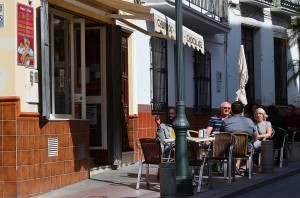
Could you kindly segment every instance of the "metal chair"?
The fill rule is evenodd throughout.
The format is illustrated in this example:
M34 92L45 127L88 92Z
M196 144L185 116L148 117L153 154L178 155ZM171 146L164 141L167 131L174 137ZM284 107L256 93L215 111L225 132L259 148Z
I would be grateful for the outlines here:
M187 136L190 137L199 137L199 132L194 130L188 130L187 132Z
M224 165L226 164L228 168L228 170L224 168L224 175L226 171L227 173L228 171L228 185L231 185L231 180L233 176L233 181L235 181L234 169L232 168L234 163L234 148L236 141L236 140L235 136L230 133L226 132L215 132L214 134L215 140L213 141L213 145L211 158L211 162L216 162L214 161L220 162ZM210 171L210 177L212 177L212 171ZM208 170L212 170L211 166ZM212 181L211 183L211 189L212 187ZM213 163L210 163L210 167L211 165Z
M189 165L194 167L199 168L199 172L197 188L197 192L201 192L201 189L203 172L205 164L209 164L209 159L207 159L207 156L209 156L210 149L209 147L205 149L204 156L202 156L202 152L203 146L202 146L197 142L189 140L187 140L187 141L188 161ZM195 171L193 167L193 172L192 176L194 177L195 175L196 169ZM209 176L209 178L209 183L211 180ZM208 167L210 167L209 165Z
M282 128L275 126L273 126L273 128L275 132L271 140L273 140L273 147L275 152L278 151L280 151L280 156L278 156L280 159L279 163L279 167L282 168L283 162L283 158L285 155L286 161L287 164L288 162L288 157L287 153L288 149L287 138L288 140L288 135L286 131Z
M248 153L248 142L249 134L244 132L232 132L232 134L236 137L236 141L234 151L234 159L244 159L248 160L248 165L246 162L246 171L249 170L249 179L252 179L253 171L253 147Z
M149 184L149 166L150 164L159 165L161 161L166 161L169 159L167 158L163 158L162 155L161 145L160 141L157 140L153 138L141 138L136 140L136 145L139 150L140 150L139 167L138 176L137 180L136 189L139 190L140 182L142 171L143 164L146 164L146 181L147 187ZM142 159L143 155L144 157L144 162Z
M199 131L193 130L188 130L187 135L189 137L204 137L204 135L205 129L200 129Z

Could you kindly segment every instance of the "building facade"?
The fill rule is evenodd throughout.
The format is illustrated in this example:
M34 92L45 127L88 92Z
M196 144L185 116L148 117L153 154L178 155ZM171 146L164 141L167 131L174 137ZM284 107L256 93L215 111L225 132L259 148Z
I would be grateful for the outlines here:
M139 155L135 143L139 137L155 137L156 126L153 116L159 114L164 121L167 107L175 107L177 100L176 37L175 0L136 1L106 0L1 0L0 5L0 56L2 61L0 65L0 127L1 131L0 148L0 195L4 197L31 196L62 187L88 178L92 172L100 167L117 168L137 161ZM282 78L284 63L299 56L296 47L286 48L282 43L289 18L295 13L290 4L281 4L285 9L280 9L271 1L229 1L182 0L183 33L184 75L186 115L191 129L205 128L211 114L216 113L221 102L235 100L235 93L238 88L237 79L238 50L241 43L245 46L251 79L246 89L249 100L257 101L264 105L293 103L297 104L298 92L297 86L283 90Z
M227 68L228 74L228 82L237 82L238 77L232 74L237 71L236 64L236 59L238 55L239 46L244 44L249 76L249 80L246 86L247 97L249 101L256 102L264 106L267 106L272 104L284 107L288 104L293 104L299 108L299 83L287 85L287 78L291 75L291 71L287 72L287 65L292 60L299 60L298 45L291 45L288 40L287 29L290 23L291 17L298 15L296 11L299 7L299 1L271 1L267 0L245 1L239 1L232 1L229 5L229 21L231 29L228 39L228 57L233 57L228 60ZM228 95L231 101L234 99L234 94L237 89L238 84L235 83L228 87Z

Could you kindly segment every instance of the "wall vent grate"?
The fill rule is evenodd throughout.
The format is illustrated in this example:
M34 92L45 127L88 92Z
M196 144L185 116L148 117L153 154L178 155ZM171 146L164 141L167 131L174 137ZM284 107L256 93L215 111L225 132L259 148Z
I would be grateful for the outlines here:
M56 137L54 138L48 138L48 155L49 157L54 156L58 156L58 138Z

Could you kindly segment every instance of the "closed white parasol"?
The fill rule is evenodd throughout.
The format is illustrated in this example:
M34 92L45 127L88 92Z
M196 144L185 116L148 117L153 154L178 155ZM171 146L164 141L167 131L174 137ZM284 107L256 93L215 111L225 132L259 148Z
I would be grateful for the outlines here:
M240 50L238 64L238 69L239 79L238 77L239 83L239 88L237 92L236 93L236 101L241 101L245 106L247 103L247 99L246 94L245 87L248 81L248 73L247 64L245 56L244 48L243 45L241 45Z

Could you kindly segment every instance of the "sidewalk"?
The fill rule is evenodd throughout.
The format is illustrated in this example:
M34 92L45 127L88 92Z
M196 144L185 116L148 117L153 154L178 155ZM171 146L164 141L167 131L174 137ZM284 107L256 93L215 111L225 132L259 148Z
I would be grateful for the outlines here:
M143 197L160 197L160 184L156 177L157 175L157 166L150 166L150 186L146 186L145 177L145 168L143 168L143 173L140 186L140 190L135 190L138 170L138 163L135 164L130 165L117 170L111 170L106 172L91 176L91 178L87 180L56 190L45 193L35 197L40 198L63 198L67 197L78 198L98 198ZM194 193L194 195L189 197L206 197L210 198L223 197L234 197L271 183L300 172L300 142L294 146L294 159L288 162L288 166L284 163L282 169L275 165L274 174L264 174L255 172L251 181L247 177L239 176L236 178L236 182L232 182L231 186L227 186L227 181L222 177L213 177L213 189L209 189L206 185L206 180L204 177L201 193Z

